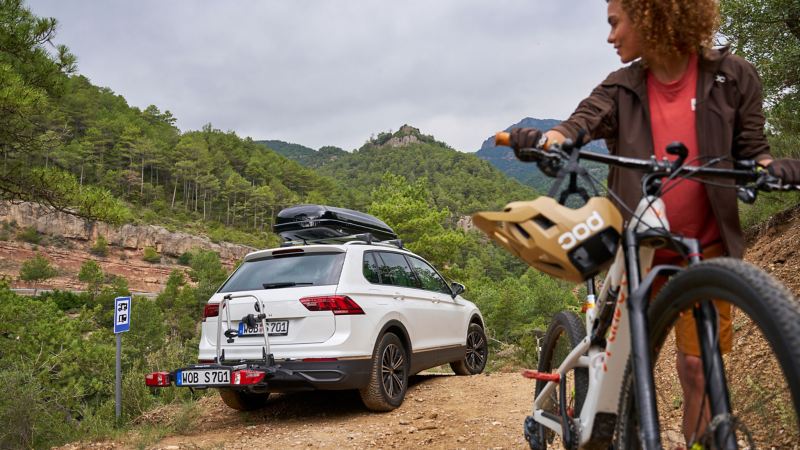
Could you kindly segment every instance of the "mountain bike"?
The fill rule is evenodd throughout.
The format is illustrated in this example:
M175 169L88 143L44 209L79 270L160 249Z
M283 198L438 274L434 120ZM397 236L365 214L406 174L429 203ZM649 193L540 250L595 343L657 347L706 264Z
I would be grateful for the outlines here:
M546 175L557 177L549 194L528 202L512 202L501 212L483 212L473 215L475 226L536 269L573 282L586 282L585 318L569 310L555 315L541 347L538 369L522 373L536 380L533 414L524 421L524 434L532 450L546 449L558 435L565 448L590 448L655 449L684 444L680 426L674 426L675 416L681 416L681 393L671 358L676 350L670 332L683 313L695 317L706 389L700 408L709 410L709 423L702 430L699 419L687 448L753 448L757 446L797 448L800 437L800 303L786 288L765 272L741 260L723 257L703 261L700 242L670 232L662 195L670 188L667 182L688 179L736 188L739 199L752 204L759 191L786 191L800 188L784 184L751 161L735 161L718 158L686 162L687 150L681 143L671 144L666 151L676 159L640 159L590 152L569 141L546 150L538 148L518 149L523 159L535 161ZM580 165L582 159L642 173L642 198L624 227L618 207L596 192L601 183ZM735 351L723 357L719 347L717 305L733 304L735 345L748 347L746 354ZM652 265L656 249L668 248L682 255L687 265ZM653 300L649 299L657 277L670 278ZM578 209L563 206L576 194L586 204ZM497 145L509 145L509 133L497 133ZM604 270L607 274L599 287L595 281Z

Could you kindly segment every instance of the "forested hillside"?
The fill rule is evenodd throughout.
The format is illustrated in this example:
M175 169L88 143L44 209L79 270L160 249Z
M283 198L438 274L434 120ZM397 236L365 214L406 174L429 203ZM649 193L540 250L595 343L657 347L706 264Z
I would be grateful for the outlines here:
M132 107L109 89L95 87L84 76L70 76L61 80L62 92L43 112L48 118L39 125L45 127L39 139L41 145L26 154L26 163L16 168L44 167L63 176L72 175L78 187L91 186L127 203L129 212L112 220L119 222L135 218L147 222L163 221L174 226L196 225L201 232L222 225L249 232L262 233L269 228L273 216L281 207L304 201L322 201L337 202L337 183L232 132L221 132L209 124L199 131L180 132L174 125L175 120L169 111L162 112L152 105L142 111ZM266 242L264 237L249 242ZM95 216L103 218L102 211Z
M316 150L300 145L277 140L254 141L263 145L281 155L287 158L297 162L306 167L317 168L330 161L349 154L339 147L331 146L324 146Z
M472 154L458 152L437 141L425 138L414 127L404 126L399 132L374 138L348 156L338 158L323 165L319 173L341 180L347 180L348 186L352 188L350 204L359 206L368 205L372 200L371 191L381 185L384 173L402 174L409 181L423 180L430 192L433 204L440 208L445 208L455 216L467 215L482 209L500 208L509 201L532 198L536 195L534 191L505 176L501 172Z

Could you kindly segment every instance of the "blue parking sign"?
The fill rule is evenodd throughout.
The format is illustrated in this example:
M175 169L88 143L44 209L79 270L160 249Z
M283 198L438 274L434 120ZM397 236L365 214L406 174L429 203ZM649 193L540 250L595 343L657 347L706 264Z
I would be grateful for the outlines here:
M129 331L130 325L131 297L118 297L115 299L114 332L116 334Z

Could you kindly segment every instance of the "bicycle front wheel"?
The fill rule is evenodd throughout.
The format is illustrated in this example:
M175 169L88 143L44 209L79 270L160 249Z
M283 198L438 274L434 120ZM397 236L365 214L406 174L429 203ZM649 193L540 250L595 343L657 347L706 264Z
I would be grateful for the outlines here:
M562 311L555 315L546 333L539 357L538 372L550 373L556 370L574 348L582 341L586 334L582 320L575 313L568 311ZM586 398L588 387L588 368L577 368L568 372L561 382L566 384L567 397L564 402L567 407L567 416L576 417L579 413ZM526 428L526 435L532 450L544 450L554 437L553 432L538 424L533 423L532 419L527 421ZM558 395L558 388L546 399L542 409L553 417L561 417L560 402ZM546 385L545 381L537 381L535 393L537 398Z
M703 420L687 420L686 432L691 438L685 444L687 448L694 442L701 442L707 448L719 448L714 430L723 420L735 433L739 448L793 448L800 442L800 423L797 418L800 407L800 305L795 297L776 280L756 267L739 260L728 258L718 258L692 266L671 279L649 307L648 316L661 439L665 449L684 445L683 397L676 369L676 350L673 330L681 314L691 314L694 305L707 300L730 303L733 307L733 351L723 357L725 377L731 404L730 415L711 420L710 425L702 425ZM621 393L616 447L624 449L641 448L638 432L638 420L632 372L629 365ZM709 403L707 396L701 404L705 409Z

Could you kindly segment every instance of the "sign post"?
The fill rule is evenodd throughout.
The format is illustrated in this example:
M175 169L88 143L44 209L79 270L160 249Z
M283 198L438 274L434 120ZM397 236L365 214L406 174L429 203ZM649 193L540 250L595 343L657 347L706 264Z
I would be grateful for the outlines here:
M116 336L116 365L115 408L116 420L119 421L121 414L121 380L122 376L121 371L121 333L129 331L130 325L131 297L118 297L115 299L114 332Z

